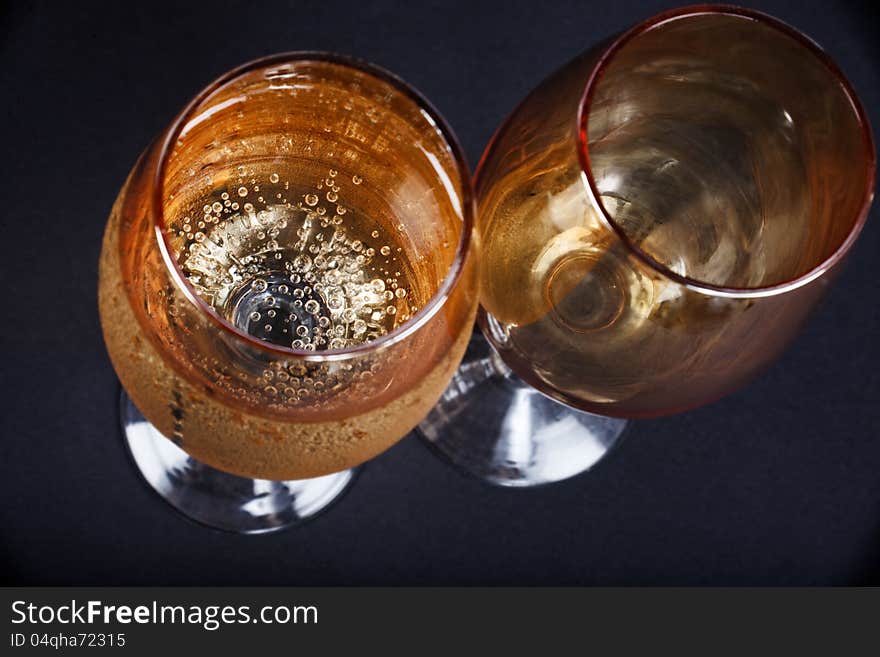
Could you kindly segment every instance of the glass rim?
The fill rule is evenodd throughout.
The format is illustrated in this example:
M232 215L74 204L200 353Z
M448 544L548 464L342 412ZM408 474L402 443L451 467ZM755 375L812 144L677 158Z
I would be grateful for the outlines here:
M598 206L602 220L614 231L629 251L652 270L696 292L711 296L742 299L774 296L795 290L819 278L843 259L851 248L866 222L874 193L876 166L876 156L871 128L866 113L851 84L830 56L811 38L783 21L762 12L730 5L695 4L659 13L637 24L619 35L604 49L589 75L580 100L576 120L577 148L581 169L581 177L587 191ZM768 26L794 40L821 63L837 81L845 95L861 129L862 143L865 147L867 164L865 169L864 190L860 208L844 239L830 255L799 276L772 285L749 287L737 287L717 285L679 274L655 259L631 241L625 231L610 215L601 201L590 163L587 124L593 95L605 70L616 54L629 42L644 33L676 20L701 15L728 15L751 20Z
M378 352L407 338L427 324L446 303L463 272L465 262L474 244L475 202L470 171L464 151L450 125L421 92L390 71L361 59L329 51L302 50L277 53L248 61L222 74L200 90L176 116L166 131L154 172L151 199L152 220L156 238L166 267L175 283L190 303L219 328L257 349L279 356L310 362L342 361L356 356ZM438 289L414 315L393 330L373 340L343 349L312 351L279 345L255 338L225 319L195 292L171 252L168 242L164 203L164 181L167 163L180 135L199 106L218 90L246 74L269 66L306 61L331 63L365 73L390 85L414 102L433 124L448 147L460 176L462 216L460 236L453 259Z

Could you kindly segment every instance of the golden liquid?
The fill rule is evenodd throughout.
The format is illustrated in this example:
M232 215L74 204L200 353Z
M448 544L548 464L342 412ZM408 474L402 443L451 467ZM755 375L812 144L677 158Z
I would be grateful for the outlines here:
M260 341L295 349L318 360L266 350L222 328L181 292L159 250L148 205L158 152L153 146L122 191L108 223L102 255L99 294L103 331L114 367L137 408L161 432L203 463L243 476L277 480L312 477L348 468L370 459L404 436L435 404L463 356L476 310L475 277L470 257L461 263L461 275L438 309L409 334L370 351L337 353L379 339L405 324L437 293L453 266L462 229L460 172L446 141L420 107L388 83L332 63L304 61L252 73L215 92L186 124L166 161L163 180L165 238L168 250L194 293L223 320Z
M260 341L298 350L300 355L267 350L217 325L204 309L187 298L161 255L149 202L159 153L153 145L121 192L107 226L102 254L99 293L102 327L114 368L138 409L162 433L203 463L243 476L267 479L300 479L334 472L365 462L407 434L437 401L464 354L476 309L476 282L471 258L460 261L461 275L438 309L409 334L370 351L337 353L381 338L408 322L437 292L453 266L463 226L463 201L459 166L434 122L411 98L386 81L334 63L306 60L255 70L216 91L191 115L166 159L163 171L164 237L170 254L196 296L236 329Z
M389 212L379 220L356 208L357 192L364 180L358 175L342 177L336 169L328 169L320 179L308 184L300 166L277 167L265 177L259 177L256 168L242 165L228 185L195 202L192 211L171 224L181 242L178 263L198 295L228 321L254 337L282 346L307 351L336 350L368 342L388 333L412 316L426 291L419 285L400 234L389 228L397 223Z
M117 242L121 216L115 211L108 225L102 257L100 284L101 313L107 347L123 385L141 411L159 430L200 461L243 476L273 479L306 478L340 470L372 458L414 427L437 401L464 353L477 304L475 296L452 336L440 355L412 365L433 341L428 334L405 342L389 357L357 359L339 364L280 359L245 351L217 330L206 345L218 374L213 386L230 391L239 403L251 401L262 410L258 414L209 394L178 374L147 336L124 295ZM357 210L357 192L369 183L361 178L332 176L328 170L325 177L306 187L269 174L264 179L216 189L188 212L168 224L181 248L177 253L179 265L197 294L226 319L261 340L318 351L367 342L404 323L431 289L431 277L414 275L417 264L405 255L406 234L390 232L400 221L392 213L369 216ZM407 379L408 389L372 409L351 411L375 396L376 381L392 375ZM275 409L304 417L273 418L269 412ZM169 321L175 326L180 313L172 303ZM193 350L190 357L198 364L203 357ZM320 305L313 314L311 300ZM314 202L319 191L323 201Z

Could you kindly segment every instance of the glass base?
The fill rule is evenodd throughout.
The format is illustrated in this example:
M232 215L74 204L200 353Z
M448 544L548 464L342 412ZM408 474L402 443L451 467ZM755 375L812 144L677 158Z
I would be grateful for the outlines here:
M528 487L561 481L589 470L619 443L629 421L579 411L549 398L524 382L512 372L479 333L475 333L462 364L438 403L417 428L428 444L459 468L491 484L508 487Z
M133 460L144 479L162 498L183 515L207 527L243 534L255 534L273 532L297 525L323 511L344 493L354 478L356 470L348 470L310 479L283 481L252 479L229 474L206 465L193 458L166 438L145 419L123 390L121 401L121 419L126 443Z

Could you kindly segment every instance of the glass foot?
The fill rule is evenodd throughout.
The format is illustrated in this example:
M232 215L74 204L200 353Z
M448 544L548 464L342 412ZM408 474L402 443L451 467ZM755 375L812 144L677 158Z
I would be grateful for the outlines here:
M354 478L355 470L349 470L311 479L283 481L262 480L236 476L216 469L197 461L166 438L145 419L123 390L121 400L121 419L126 443L136 466L145 480L161 497L178 511L192 520L209 527L242 534L256 534L278 531L300 523L323 511L344 493Z
M551 399L525 383L508 368L478 332L472 339L464 361L440 400L418 428L428 444L456 466L494 485L510 487L528 487L561 481L589 470L619 442L629 421L579 411Z

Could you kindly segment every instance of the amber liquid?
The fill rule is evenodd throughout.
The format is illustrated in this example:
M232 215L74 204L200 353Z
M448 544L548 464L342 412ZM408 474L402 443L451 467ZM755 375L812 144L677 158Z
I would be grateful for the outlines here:
M359 210L360 191L370 195L369 180L337 170L324 170L324 176L294 177L295 168L280 167L277 160L269 173L248 168L230 178L229 183L195 199L168 226L175 257L193 290L225 320L263 342L317 353L365 343L387 334L408 320L431 294L436 283L417 268L428 259L414 260L398 215L371 207L371 214ZM333 472L367 460L400 438L428 412L453 373L467 344L470 323L465 319L450 348L421 375L399 362L416 354L400 348L394 360L362 358L337 364L305 362L242 351L239 343L217 330L205 347L218 374L212 385L235 396L236 401L261 409L257 415L203 393L176 374L151 345L122 294L117 250L105 244L101 280L102 314L108 348L127 391L154 425L199 460L237 474L273 479L302 478ZM409 377L409 391L371 410L351 416L344 411L375 397L376 382L394 374ZM339 420L301 421L333 404ZM112 215L106 242L112 245L121 216ZM178 326L178 312L171 307L170 327ZM197 351L191 352L196 365L202 363ZM273 418L271 412L296 415ZM411 349L425 349L419 341Z
M178 263L196 293L229 322L258 339L302 351L338 350L375 340L410 319L427 293L425 281L419 284L396 222L389 212L378 218L358 209L356 200L364 179L328 168L319 179L311 168L294 161L284 161L266 174L257 166L240 166L228 184L193 202L192 210L172 223L179 245Z
M390 82L336 63L306 59L255 69L214 91L183 124L161 167L162 216L148 203L154 191L158 146L151 148L121 194L108 223L101 263L100 294L102 325L113 364L136 407L162 433L203 463L240 475L266 479L299 479L335 472L365 462L404 436L434 405L463 355L476 305L475 278L469 268L435 311L408 334L402 331L437 292L453 266L462 229L462 197L455 183L460 173L444 137L420 106ZM154 238L157 224L163 230L164 244ZM398 339L383 340L397 330Z

